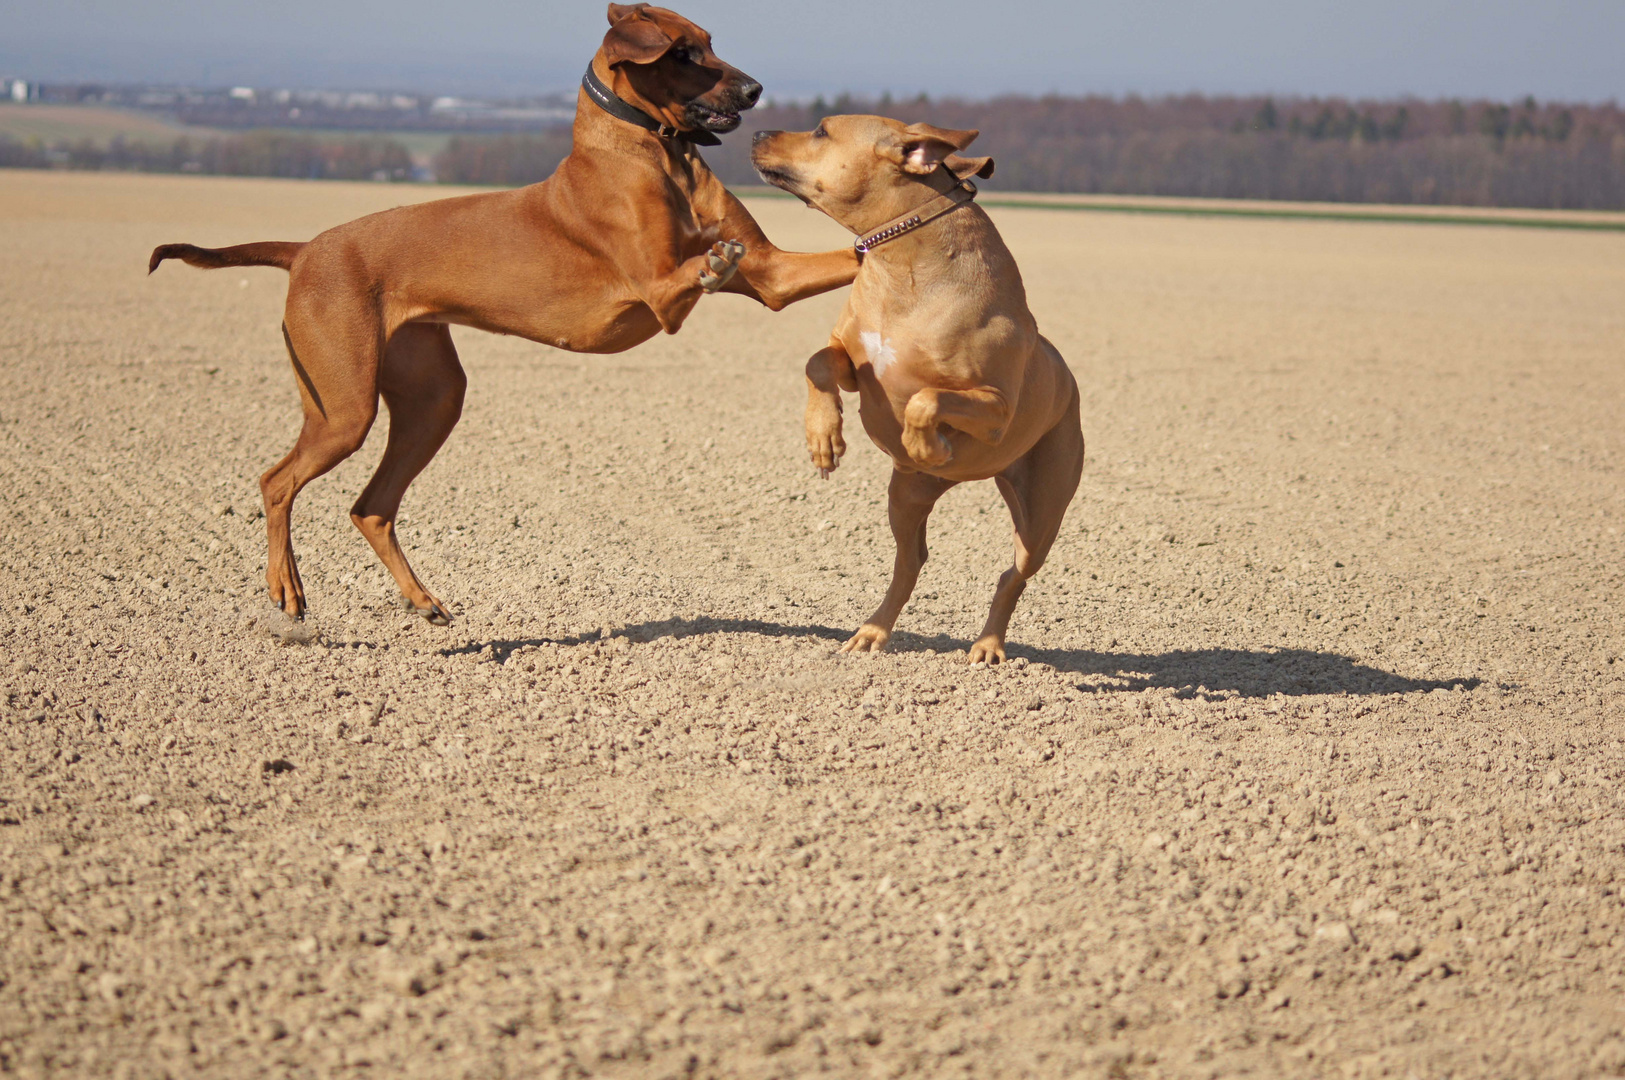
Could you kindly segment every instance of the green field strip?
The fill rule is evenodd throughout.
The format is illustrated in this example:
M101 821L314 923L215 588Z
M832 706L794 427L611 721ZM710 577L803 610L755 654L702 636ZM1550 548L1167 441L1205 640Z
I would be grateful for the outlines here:
M1494 226L1525 228L1625 232L1625 221L1590 221L1460 214L1395 213L1297 209L1293 208L1157 206L1115 203L1054 203L1024 200L1019 197L983 196L978 201L985 205L1003 208L1109 212L1159 215L1318 220L1332 221Z
M997 208L1176 216L1412 224L1464 225L1611 232L1625 232L1625 221L1596 221L1467 214L1406 213L1323 210L1283 206L1279 208L1172 205L1163 206L1129 203L1041 201L1023 197L1020 193L1005 195L982 193L977 200L980 205ZM788 193L756 188L734 190L743 197L783 199L796 198Z

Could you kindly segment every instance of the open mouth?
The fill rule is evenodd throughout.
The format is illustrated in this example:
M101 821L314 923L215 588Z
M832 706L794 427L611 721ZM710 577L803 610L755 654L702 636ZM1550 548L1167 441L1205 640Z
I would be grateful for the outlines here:
M738 128L741 122L741 114L737 111L728 111L716 108L699 101L691 101L687 107L690 119L699 126L714 133L728 133Z

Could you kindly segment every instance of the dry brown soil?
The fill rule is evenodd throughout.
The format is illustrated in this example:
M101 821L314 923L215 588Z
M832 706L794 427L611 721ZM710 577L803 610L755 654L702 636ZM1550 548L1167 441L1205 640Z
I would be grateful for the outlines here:
M404 533L420 573L460 617L448 632L405 614L345 512L378 457L383 435L302 497L295 532L315 613L302 642L266 610L256 476L291 445L299 413L277 328L284 278L276 271L142 270L155 242L297 238L391 202L445 192L377 186L4 173L0 201L0 1072L22 1076L1214 1076L1566 1077L1625 1073L1625 594L1619 530L1625 525L1625 236L1489 227L1213 220L1034 210L997 211L1041 322L1080 376L1091 459L1055 553L1016 613L1010 665L971 669L963 653L1010 553L1008 518L991 483L956 489L935 514L932 558L890 654L847 658L834 650L877 601L890 571L884 461L849 420L852 454L830 483L815 480L801 444L802 360L824 341L839 295L771 315L736 297L705 298L684 332L615 357L586 357L460 331L471 387L463 425L409 495ZM843 243L829 224L792 201L752 204L787 246Z

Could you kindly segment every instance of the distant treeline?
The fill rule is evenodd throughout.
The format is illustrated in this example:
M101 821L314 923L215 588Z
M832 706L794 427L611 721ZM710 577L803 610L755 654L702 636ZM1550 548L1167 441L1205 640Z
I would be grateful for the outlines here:
M846 97L804 105L764 105L746 114L746 125L705 156L725 182L736 185L759 183L747 160L752 131L772 128L807 129L827 114L871 112L983 132L973 151L995 157L998 171L987 185L995 190L1571 209L1625 210L1625 110L1616 105L1473 102L1386 102L1189 96L1156 99L1088 97L1009 97L980 102L953 99L859 100ZM341 179L412 179L413 167L407 148L386 136L320 136L255 130L238 136L176 139L172 142L45 143L0 137L0 166L175 172ZM442 182L517 186L545 179L570 149L569 130L560 128L529 135L456 135L433 161L433 175Z
M450 183L496 185L509 187L525 185L547 178L570 151L573 142L568 129L534 135L458 136L451 138L445 148L434 160L434 172L437 180Z
M0 167L38 168L354 180L412 180L412 163L407 149L391 139L371 136L321 138L305 135L263 131L216 138L183 137L156 143L116 138L104 145L87 140L47 142L35 139L20 140L0 134Z
M713 169L730 185L759 183L747 160L751 131L774 128L807 129L827 114L869 112L982 131L973 152L995 157L998 171L986 186L1002 190L1107 194L1581 209L1625 209L1625 111L1619 107L1487 102L1351 102L1338 99L1186 98L1010 97L988 101L819 99L810 106L764 105L747 114L745 127L705 154ZM511 185L544 179L568 150L567 139L549 135L455 138L435 163L440 180Z

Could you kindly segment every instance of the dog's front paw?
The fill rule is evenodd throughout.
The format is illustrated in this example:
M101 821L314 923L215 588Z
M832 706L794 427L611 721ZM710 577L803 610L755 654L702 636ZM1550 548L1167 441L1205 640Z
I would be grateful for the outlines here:
M827 479L836 468L847 449L842 432L842 415L839 406L826 398L809 399L805 417L806 439L811 459L820 476Z
M939 422L938 395L934 389L926 388L914 393L904 409L901 439L904 449L914 463L926 467L945 465L952 457L952 446Z
M891 631L872 623L866 623L839 650L844 653L880 652L885 648L891 636Z
M938 424L927 427L904 426L901 437L903 446L912 461L925 467L937 467L945 464L952 458L952 445Z
M744 245L736 240L718 241L706 256L707 269L702 271L699 277L699 284L704 291L711 293L718 291L733 277L746 250Z

